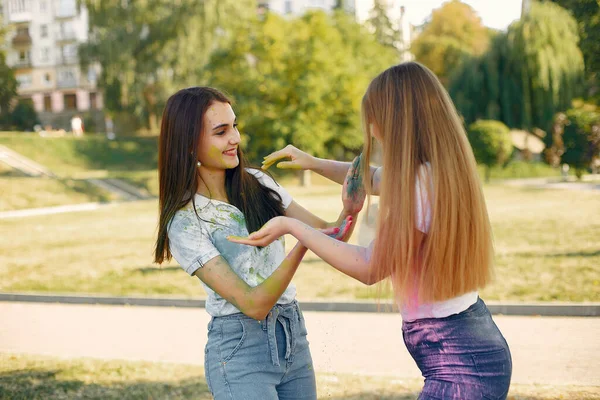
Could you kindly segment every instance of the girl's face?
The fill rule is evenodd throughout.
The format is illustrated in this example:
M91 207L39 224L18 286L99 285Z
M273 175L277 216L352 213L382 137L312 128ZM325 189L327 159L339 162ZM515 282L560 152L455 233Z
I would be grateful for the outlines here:
M208 109L203 117L203 130L198 149L198 158L203 168L218 169L231 169L237 167L239 163L238 152L238 148L240 141L240 134L237 128L236 117L229 103L214 102Z

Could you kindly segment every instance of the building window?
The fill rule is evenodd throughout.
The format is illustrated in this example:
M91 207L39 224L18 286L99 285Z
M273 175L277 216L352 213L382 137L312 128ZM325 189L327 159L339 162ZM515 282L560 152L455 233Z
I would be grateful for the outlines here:
M29 36L29 27L25 26L22 26L17 28L17 36Z
M58 79L58 86L64 88L77 86L77 82L75 72L72 70L63 70L59 72Z
M32 76L29 74L22 74L16 76L16 81L17 79L20 88L25 88L31 86L32 80Z
M29 51L19 51L19 62L24 62L29 60Z
M48 112L52 111L52 100L50 95L45 95L44 98L44 111L46 111Z
M50 60L50 50L48 47L44 47L42 48L41 49L41 61L45 62Z
M77 108L77 99L75 94L64 94L64 106L66 110L76 110Z
M292 1L290 0L286 0L284 6L284 12L285 14L289 14L292 13Z
M48 36L48 25L45 24L40 26L40 34L41 38L47 38Z
M96 109L98 108L97 103L97 95L95 92L91 92L89 95L90 110L91 109Z
M30 11L30 6L31 0L11 0L9 3L9 13L17 13L26 12Z
M74 28L72 22L68 21L60 24L60 28L61 36L62 39L71 39L75 37Z
M77 15L76 10L76 0L59 0L58 11L58 15L61 16L73 16Z
M50 86L52 83L52 79L50 74L46 73L47 74L44 74L43 82L46 86Z
M40 11L43 12L47 12L47 1L45 0L40 0Z

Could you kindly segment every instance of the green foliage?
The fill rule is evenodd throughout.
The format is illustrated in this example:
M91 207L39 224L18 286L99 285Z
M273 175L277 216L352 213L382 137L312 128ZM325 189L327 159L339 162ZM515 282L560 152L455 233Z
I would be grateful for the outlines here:
M430 68L440 79L443 83L447 83L448 78L454 69L458 67L465 56L482 54L487 48L491 34L484 26L474 10L468 5L457 0L453 0L443 4L440 8L433 11L431 18L425 25L423 31L413 42L411 46L411 51L415 56L416 60Z
M477 162L487 167L486 177L486 181L489 180L489 168L495 166L504 164L508 159L512 151L512 143L508 127L501 122L492 120L479 120L469 126L467 132L468 138L473 150Z
M32 131L35 125L40 123L31 99L20 99L9 114L4 114L0 123L6 130L28 131Z
M583 105L569 110L565 113L561 113L556 116L554 128L553 143L548 153L552 161L568 164L575 169L576 176L580 178L585 170L589 168L596 162L600 162L600 111L596 106L590 105Z
M240 119L240 127L245 139L248 157L254 160L291 142L314 155L346 158L362 144L360 120L360 100L370 80L378 73L396 61L395 51L380 44L349 16L343 12L338 11L330 15L320 12L313 12L296 19L284 19L270 12L262 21L256 21L252 29L254 35L238 34L229 47L215 53L206 69L210 84L226 91L234 97L236 112Z
M168 95L176 89L196 83L202 75L202 70L214 48L221 46L230 39L230 29L244 24L247 19L246 15L254 15L254 0L208 0L201 2L190 0L179 0L175 6L171 0L150 0L142 2L132 2L117 0L82 0L89 12L91 34L89 42L80 46L79 53L84 67L97 62L103 68L98 83L105 90L107 110L113 112L125 112L136 116L138 120L152 131L158 131L158 119Z
M600 91L598 78L600 80L600 3L596 0L550 0L571 12L577 21L580 39L580 47L584 58L586 75L588 82L588 94L596 97L596 102L600 97Z
M9 110L10 101L17 95L17 86L18 84L14 75L14 71L6 65L4 51L0 46L0 119L4 119ZM3 43L4 39L4 31L0 26L0 43Z
M481 118L500 120L510 127L528 130L538 128L548 132L555 113L569 107L573 98L579 95L582 87L584 66L581 52L577 46L578 36L576 23L566 10L554 4L548 3L533 3L530 11L523 19L512 24L506 34L500 34L495 37L489 50L483 56L466 58L461 67L452 75L449 87L450 93L467 124Z

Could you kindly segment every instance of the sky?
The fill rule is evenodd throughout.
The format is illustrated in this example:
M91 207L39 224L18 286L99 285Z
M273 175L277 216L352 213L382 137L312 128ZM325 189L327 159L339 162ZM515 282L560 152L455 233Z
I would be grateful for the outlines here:
M505 30L513 21L520 18L522 0L461 0L465 3L469 4L479 15L482 19L482 21L485 26L501 30ZM438 8L447 0L392 0L393 6L404 6L406 11L406 16L411 24L416 25L420 25L430 16L433 9Z

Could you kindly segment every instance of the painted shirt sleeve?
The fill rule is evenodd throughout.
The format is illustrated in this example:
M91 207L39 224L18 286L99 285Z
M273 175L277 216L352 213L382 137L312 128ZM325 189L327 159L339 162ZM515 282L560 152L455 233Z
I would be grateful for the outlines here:
M202 267L213 258L221 254L214 245L208 232L195 217L191 218L187 216L179 217L176 215L168 230L169 244L170 251L175 259L189 275L193 275L195 271Z
M279 194L282 200L283 209L287 209L293 200L292 196L281 186L272 178L267 174L259 170L249 168L245 170L255 176L263 186L267 187L273 190Z
M430 166L428 163L421 166L417 175L415 191L416 213L416 219L417 227L421 232L426 233L429 231L431 223L431 203L433 196L433 185Z

